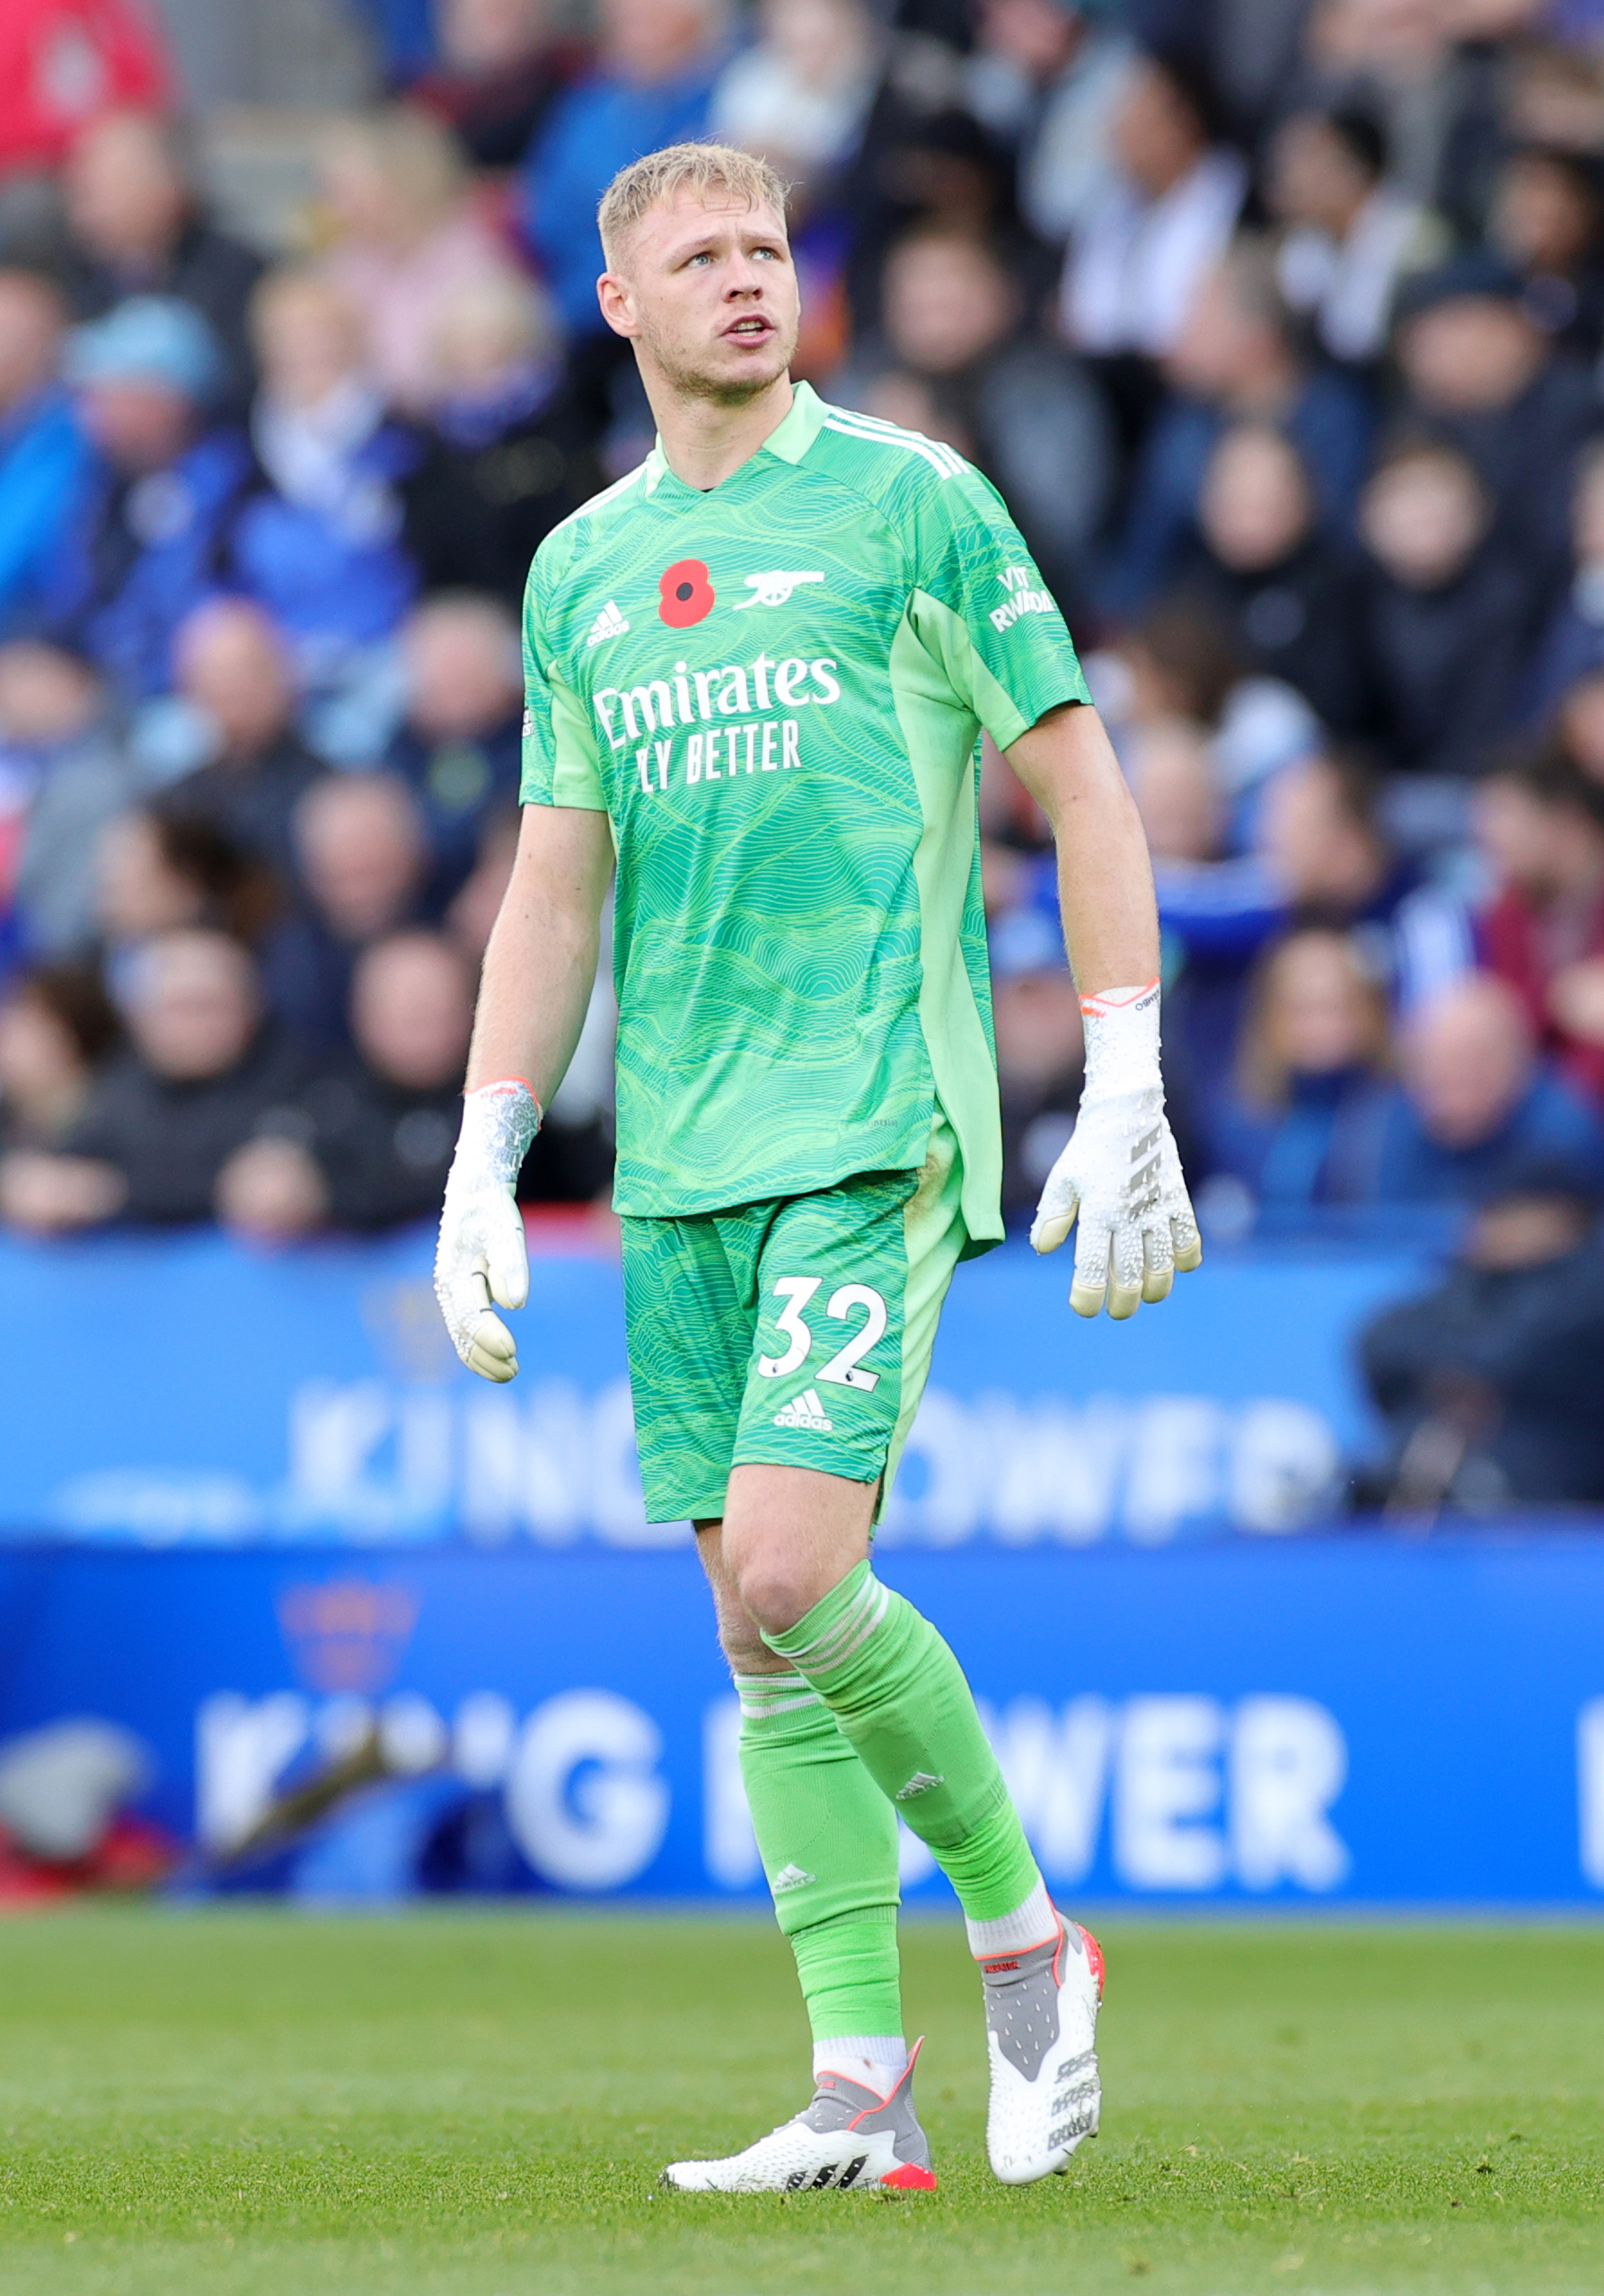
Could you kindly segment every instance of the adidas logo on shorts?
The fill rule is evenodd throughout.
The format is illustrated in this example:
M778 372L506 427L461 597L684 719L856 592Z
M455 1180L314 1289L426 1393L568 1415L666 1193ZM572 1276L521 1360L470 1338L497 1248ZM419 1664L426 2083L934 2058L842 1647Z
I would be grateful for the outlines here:
M815 1391L810 1388L778 1411L772 1421L777 1427L800 1429L816 1432L833 1432L833 1422L826 1414Z
M786 1865L773 1878L771 1891L775 1895L811 1884L816 1878L793 1862Z
M609 638L627 633L631 626L614 602L610 599L595 618L586 638L586 646L594 647Z

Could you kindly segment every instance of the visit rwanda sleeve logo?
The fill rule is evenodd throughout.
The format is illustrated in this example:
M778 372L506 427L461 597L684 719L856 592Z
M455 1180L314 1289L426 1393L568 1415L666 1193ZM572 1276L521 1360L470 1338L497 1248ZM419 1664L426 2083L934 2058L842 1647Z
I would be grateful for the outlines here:
M1002 604L990 611L988 618L1000 633L1007 630L1021 616L1030 613L1050 613L1057 611L1056 602L1045 589L1036 586L1042 579L1032 566L1009 566L1002 570L1000 579L1009 595Z

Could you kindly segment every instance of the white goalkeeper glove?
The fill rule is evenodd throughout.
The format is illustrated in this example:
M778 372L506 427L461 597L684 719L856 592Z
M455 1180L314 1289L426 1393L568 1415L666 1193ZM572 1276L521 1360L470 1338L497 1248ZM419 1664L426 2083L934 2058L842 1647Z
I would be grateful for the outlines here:
M521 1166L541 1124L542 1110L531 1088L521 1079L503 1079L465 1094L462 1129L445 1187L435 1268L435 1292L457 1354L468 1368L494 1383L509 1382L518 1370L515 1337L491 1309L491 1303L509 1310L524 1306L529 1291L527 1254L523 1221L514 1193Z
M1070 1305L1083 1316L1095 1316L1106 1303L1111 1318L1129 1318L1142 1300L1156 1302L1168 1296L1176 1270L1189 1271L1202 1263L1202 1244L1165 1110L1159 1063L1159 985L1156 981L1143 989L1117 989L1081 998L1086 1049L1084 1084L1074 1133L1047 1177L1030 1236L1038 1254L1058 1249L1080 1219Z

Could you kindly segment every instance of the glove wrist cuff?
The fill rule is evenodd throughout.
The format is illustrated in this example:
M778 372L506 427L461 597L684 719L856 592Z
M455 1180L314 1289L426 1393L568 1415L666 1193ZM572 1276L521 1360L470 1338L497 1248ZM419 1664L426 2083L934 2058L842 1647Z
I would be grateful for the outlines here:
M1144 985L1113 989L1080 998L1086 1055L1083 1101L1160 1087L1160 984L1157 979Z
M465 1094L457 1154L487 1165L501 1184L514 1188L525 1157L539 1130L543 1116L538 1099L525 1080L515 1078L496 1080Z

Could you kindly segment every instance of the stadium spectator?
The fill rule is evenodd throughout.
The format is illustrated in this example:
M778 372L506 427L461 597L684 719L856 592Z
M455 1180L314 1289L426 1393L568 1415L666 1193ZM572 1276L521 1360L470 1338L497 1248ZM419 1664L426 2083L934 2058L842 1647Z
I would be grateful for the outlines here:
M263 956L269 1001L278 1016L321 1055L348 1051L350 986L354 966L364 946L418 919L431 863L423 821L407 783L392 773L349 772L327 777L306 792L296 807L293 831L300 903L276 928Z
M1586 1098L1538 1056L1531 1024L1514 990L1493 975L1478 972L1443 990L1405 1023L1398 1039L1402 1082L1388 1111L1379 1157L1379 1193L1388 1202L1465 1201L1485 1194L1536 1157L1563 1168L1589 1191L1604 1187L1604 1122Z
M427 1217L438 1210L459 1126L462 1084L472 1015L473 977L460 948L439 933L405 932L372 944L358 960L353 975L351 1031L359 1065L348 1072L318 1079L302 1097L305 1123L301 1135L259 1139L238 1150L223 1174L218 1199L227 1225L279 1240L326 1218L343 1228L378 1228Z
M295 695L283 640L271 619L249 600L220 596L198 608L181 627L173 647L177 689L195 713L207 761L173 784L171 803L175 810L209 822L286 882L294 871L291 821L296 803L324 770L293 730Z
M1196 595L1173 594L1121 636L1117 647L1093 657L1101 709L1122 753L1132 727L1147 721L1180 717L1202 728L1208 740L1212 770L1233 812L1245 814L1252 794L1274 773L1318 747L1319 723L1303 699L1282 681L1254 675L1219 612L1209 610ZM1232 822L1231 845L1238 842L1246 823Z
M882 284L883 331L833 384L833 396L880 418L896 420L947 440L980 466L1005 495L1049 586L1067 604L1083 586L1088 551L1110 504L1116 467L1112 427L1099 391L1082 365L1023 327L1020 293L995 253L970 236L928 227L909 235L890 251Z
M1351 378L1329 367L1309 368L1294 342L1266 248L1241 242L1201 283L1163 366L1172 393L1158 416L1132 471L1130 499L1104 583L1104 602L1110 612L1125 617L1144 609L1176 576L1185 548L1194 537L1198 500L1211 454L1226 427L1247 419L1283 428L1304 459L1324 521L1340 532L1348 530L1366 466L1373 425L1369 397Z
M712 136L763 155L785 175L799 180L805 206L816 198L819 188L855 156L876 92L880 60L876 24L859 0L759 0L755 40L724 67L714 89L708 111Z
M128 700L142 699L171 686L172 638L179 625L213 585L226 547L230 522L250 469L250 453L237 431L211 423L209 412L225 376L221 356L209 328L189 305L171 298L136 297L77 332L69 347L67 371L97 454L75 500L63 503L60 538L43 586L46 618L51 633L87 652Z
M417 574L401 544L401 484L418 465L419 447L410 431L389 418L383 400L367 375L361 322L348 297L325 277L292 268L266 278L252 304L251 325L262 383L251 410L251 433L261 474L236 514L232 561L238 579L287 632L304 683L323 688L338 681L359 652L388 637L417 589Z
M293 1100L304 1078L299 1049L262 1013L252 960L237 942L217 932L181 928L157 937L139 951L122 984L121 1000L131 1044L110 1063L57 1154L14 1150L0 1166L0 1210L12 1224L39 1232L63 1231L122 1218L143 1225L191 1223L210 1218L217 1177L227 1159L276 1108Z
M1154 863L1185 866L1211 864L1220 858L1226 836L1228 810L1205 730L1189 719L1179 717L1150 718L1132 728L1122 761L1140 812Z
M110 718L104 690L90 666L78 657L36 641L19 641L0 649L0 789L9 785L25 803L18 849L7 858L4 874L15 873L11 887L21 946L34 957L57 959L85 951L93 938L94 852L101 831L135 798L138 777Z
M604 333L594 286L604 265L595 220L600 195L617 170L642 153L701 134L725 54L727 16L723 0L600 0L596 66L557 102L526 163L522 190L523 226L549 283L563 323L576 339Z
M1111 163L1111 131L1136 57L1131 39L1102 9L1065 0L982 0L974 50L965 62L965 89L971 110L1012 152L1023 216L1040 241L1059 246L1081 225L1103 196Z
M434 858L436 901L454 895L475 865L483 823L517 800L521 772L521 729L524 702L518 628L511 612L497 600L464 592L429 598L411 616L401 635L407 681L406 717L386 761L407 784L419 810Z
M1585 447L1577 462L1572 511L1573 563L1568 587L1556 605L1537 646L1526 682L1520 715L1526 723L1543 726L1575 682L1604 670L1604 443Z
M1354 106L1325 111L1296 111L1279 126L1270 149L1266 200L1282 230L1276 253L1276 280L1287 306L1311 325L1324 352L1344 365L1368 369L1386 350L1394 299L1402 280L1445 253L1445 233L1422 204L1388 179L1386 134L1375 114Z
M1085 1049L1076 983L1049 931L1026 939L1005 932L994 940L993 1007L1003 1123L1004 1213L1009 1220L1027 1218L1034 1210L1046 1176L1071 1134L1080 1092Z
M1229 1175L1266 1211L1303 1212L1317 1205L1368 1203L1375 1201L1380 1141L1388 1097L1389 1036L1386 986L1369 965L1355 935L1316 925L1296 929L1267 950L1254 976L1231 1092L1216 1101L1208 1152L1211 1171Z
M97 1068L119 1042L121 1025L93 966L79 963L43 965L16 976L0 998L0 1154L20 1149L48 1151L57 1148L85 1113Z
M63 193L72 242L66 285L75 311L83 318L99 318L132 295L174 297L194 307L207 322L226 362L225 401L242 413L249 395L251 362L246 328L247 305L263 265L260 256L207 221L181 155L174 128L150 113L112 111L91 125L75 139L63 177Z
M1604 1373L1604 1249L1597 1231L1598 1191L1538 1161L1515 1169L1481 1201L1467 1240L1444 1280L1426 1295L1387 1309L1366 1327L1359 1350L1363 1376L1388 1430L1388 1456L1363 1495L1394 1511L1455 1510L1486 1514L1510 1505L1595 1505L1604 1500L1604 1424L1598 1401Z
M1235 1069L1250 971L1257 956L1278 935L1298 923L1318 923L1352 934L1397 1014L1406 1016L1455 981L1473 960L1469 926L1460 899L1394 849L1381 818L1382 787L1362 757L1334 748L1308 756L1274 776L1256 810L1251 851L1238 860L1200 869L1162 860L1156 870L1161 921L1185 962L1169 993L1171 1064L1205 1130Z
M1523 278L1522 309L1557 346L1585 358L1596 357L1604 340L1604 195L1596 156L1539 146L1511 152L1500 171L1489 218L1489 242Z
M1560 1055L1571 1073L1595 1093L1604 1092L1604 790L1562 754L1547 752L1488 777L1477 806L1477 835L1495 883L1495 896L1477 923L1484 963L1515 990L1539 1039Z
M451 934L475 965L480 963L511 875L520 828L519 810L516 804L488 814L481 830L473 868L450 904L445 920Z
M1183 563L1181 584L1221 618L1243 659L1300 691L1326 727L1342 735L1360 732L1364 716L1360 647L1361 577L1353 551L1322 529L1308 472L1292 440L1272 426L1243 423L1222 434L1207 465L1197 507L1198 544L1194 558Z
M1563 695L1554 719L1556 744L1590 782L1604 787L1604 664L1600 669L1582 674Z
M248 945L259 941L277 911L280 895L273 879L252 857L211 821L194 818L161 803L129 810L102 831L94 848L95 921L109 974L119 990L136 951L163 933L191 927L223 931Z
M434 378L421 462L403 483L404 541L427 589L473 587L493 591L518 611L533 553L549 531L602 488L604 477L594 449L599 423L567 374L551 312L533 282L506 277L472 281L442 298L434 346Z
M1533 631L1533 586L1528 567L1494 531L1495 506L1471 461L1451 444L1419 438L1403 441L1379 462L1362 495L1359 528L1370 561L1361 620L1363 727L1395 772L1468 776L1480 770L1515 711L1520 670Z
M501 277L511 261L472 202L454 139L433 116L403 104L373 117L346 119L330 130L321 154L320 180L323 205L336 237L323 265L329 279L357 312L364 327L367 365L375 385L397 408L409 414L426 408L430 394L432 347L442 301L471 279Z
M1591 374L1580 361L1558 354L1526 309L1520 276L1483 250L1410 281L1400 296L1396 346L1411 419L1458 446L1476 468L1492 499L1502 537L1520 556L1528 585L1560 578L1566 560L1573 468L1578 450L1600 424L1600 409Z
M57 166L85 126L113 106L163 103L168 93L169 72L151 15L136 0L9 0L0 14L0 178Z
M407 88L409 101L429 111L451 129L465 157L478 169L510 170L522 160L557 98L584 70L587 52L577 39L554 35L547 0L443 0L435 12L438 29L438 59Z
M1111 125L1113 166L1071 239L1060 295L1064 334L1080 351L1106 361L1160 358L1172 351L1180 339L1203 281L1225 251L1247 193L1249 173L1242 155L1218 138L1222 121L1207 78L1184 56L1145 54L1124 75ZM1122 395L1129 405L1135 379L1126 371Z
M27 270L0 270L0 636L26 628L38 605L41 582L57 541L62 512L79 490L89 451L67 393L59 381L64 313L59 295L48 281Z

